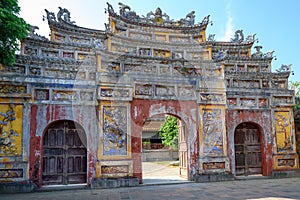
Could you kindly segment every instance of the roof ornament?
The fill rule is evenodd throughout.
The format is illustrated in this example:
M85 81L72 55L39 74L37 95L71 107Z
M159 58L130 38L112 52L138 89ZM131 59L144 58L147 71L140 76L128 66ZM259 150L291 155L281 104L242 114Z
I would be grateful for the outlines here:
M214 37L215 37L215 34L209 34L207 41L208 42L215 42L216 41Z
M45 9L47 16L46 16L48 21L55 21L56 23L56 18L54 12L50 12L46 9ZM43 22L45 20L45 16L43 16Z
M194 25L195 19L195 11L192 11L186 15L186 18L181 19L177 22L181 25L189 25L187 26L192 25Z
M290 72L292 64L286 65L282 64L280 68L276 70L277 73L288 72Z
M258 42L257 38L256 40L255 37L256 34L251 34L253 35L248 35L245 40L245 43L251 43L257 41Z
M231 39L231 42L236 43L240 43L244 41L244 36L242 28L241 30L239 30L235 31L235 33L234 38Z
M75 22L76 21L71 21L70 12L65 8L57 7L59 8L59 12L57 14L57 18L58 20L62 20L68 23L74 24ZM63 20L62 18L63 16Z
M115 14L114 10L112 6L112 5L107 2L107 6L109 7L105 8L105 13L109 12L107 13L111 14Z
M273 58L273 53L276 51L272 50L270 51L269 51L264 54L264 58ZM276 59L275 58L275 60L276 60Z
M252 54L252 58L261 58L265 55L261 52L261 49L264 47L260 46L256 46L254 47L256 50L256 52Z
M154 23L161 24L165 23L166 24L170 24L174 22L174 20L170 20L170 16L165 13L162 14L162 10L158 7L155 11L155 13L153 13L153 11L148 12L146 16L146 17L142 16L145 18L146 18L146 22L149 23ZM144 18L140 18L142 19ZM143 21L145 20L141 20Z
M35 34L35 30L39 30L39 27L37 26L30 25L30 30L28 36L28 37L37 39L45 41L49 41L48 40L47 38L36 33Z
M117 4L120 6L119 9L120 15L126 18L132 19L135 20L133 19L137 19L139 18L134 11L131 11L131 8L127 5L124 4L120 2Z

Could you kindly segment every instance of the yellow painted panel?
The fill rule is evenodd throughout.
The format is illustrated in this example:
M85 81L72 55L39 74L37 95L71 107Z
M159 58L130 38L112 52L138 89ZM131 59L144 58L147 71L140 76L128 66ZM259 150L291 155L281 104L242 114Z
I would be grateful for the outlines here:
M291 135L291 130L289 112L287 111L279 111L275 112L275 127L276 137L277 151L280 152L287 151L291 151L293 148L293 143Z
M18 155L18 156L22 154L22 114L23 106L21 105L1 104L0 107L0 139L1 143L0 148L0 156L3 155Z
M225 106L217 105L201 105L200 108L200 120L201 122L199 127L200 139L200 154L204 155L205 156L226 156L227 154L227 143L225 127Z
M99 111L100 121L100 140L98 146L98 158L107 160L122 159L127 159L131 158L131 147L130 126L131 121L129 117L130 115L130 108L128 103L121 103L121 104L110 102L101 102Z

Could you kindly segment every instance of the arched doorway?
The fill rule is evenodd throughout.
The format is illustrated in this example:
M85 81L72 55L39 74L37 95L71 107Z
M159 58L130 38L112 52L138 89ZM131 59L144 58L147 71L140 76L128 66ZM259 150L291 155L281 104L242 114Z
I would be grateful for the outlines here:
M262 153L261 149L262 139L259 127L252 123L241 123L236 127L234 135L235 151L235 165L236 175L246 175L244 176L255 174L262 174Z
M49 126L45 132L43 137L42 180L43 185L75 184L80 183L86 183L87 179L87 145L86 136L83 128L78 124L72 121L58 121Z
M188 147L187 128L184 122L177 117L173 115L164 114L162 115L155 115L145 121L142 134L143 136L143 142L148 142L143 144L143 154L142 158L143 162L143 181L146 185L148 183L148 179L152 179L151 183L153 183L153 178L158 182L166 180L180 181L189 179L188 156ZM163 143L163 136L159 135L160 126L164 126L164 136L168 138L167 140L169 145ZM170 135L166 134L170 130Z

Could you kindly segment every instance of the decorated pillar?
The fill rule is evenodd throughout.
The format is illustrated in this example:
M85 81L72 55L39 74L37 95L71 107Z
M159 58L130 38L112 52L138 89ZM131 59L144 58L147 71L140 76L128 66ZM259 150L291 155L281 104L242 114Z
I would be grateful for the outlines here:
M4 183L7 182L24 182L24 187L29 179L28 173L29 169L27 163L29 156L29 137L28 130L29 126L26 120L28 117L29 112L28 108L27 99L31 96L26 93L26 87L20 85L16 85L0 84L0 182Z
M130 104L126 102L101 101L99 106L100 126L100 138L98 146L98 160L96 172L96 178L115 178L129 176L133 176L133 162L131 159L131 139L130 112Z
M273 119L274 125L275 134L274 141L274 146L273 153L274 151L273 161L273 165L274 171L285 170L291 170L299 168L299 160L296 149L296 144L295 129L293 117L293 112L292 108L279 108L274 111L274 121Z

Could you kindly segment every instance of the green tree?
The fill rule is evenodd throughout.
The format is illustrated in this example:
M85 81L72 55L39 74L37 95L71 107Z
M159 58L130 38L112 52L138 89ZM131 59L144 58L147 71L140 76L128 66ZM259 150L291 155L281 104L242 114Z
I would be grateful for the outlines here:
M289 83L289 87L290 89L295 91L295 104L296 104L294 108L296 109L300 108L300 81L290 81Z
M19 41L26 37L30 29L30 25L25 22L25 20L19 17L20 8L18 5L18 0L0 0L0 64L10 66L15 63L15 53L19 48Z
M172 116L168 116L165 123L161 126L159 133L162 138L162 143L165 145L170 147L174 149L178 149L178 120L177 118Z

